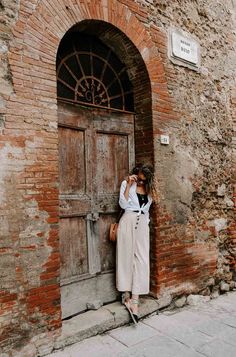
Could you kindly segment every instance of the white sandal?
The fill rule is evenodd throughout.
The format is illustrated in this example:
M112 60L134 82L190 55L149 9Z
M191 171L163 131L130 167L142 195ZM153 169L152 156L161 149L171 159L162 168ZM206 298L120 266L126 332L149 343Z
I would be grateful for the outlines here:
M127 303L126 301L125 304L124 304L129 312L132 319L135 324L137 324L139 320L138 315L133 313L133 312L130 306L130 302L132 304L137 304L137 305L139 304L138 300L134 299L130 299Z

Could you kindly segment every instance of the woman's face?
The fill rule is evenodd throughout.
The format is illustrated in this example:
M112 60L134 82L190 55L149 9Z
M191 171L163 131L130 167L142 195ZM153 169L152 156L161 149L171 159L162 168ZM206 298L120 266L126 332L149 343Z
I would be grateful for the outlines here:
M146 184L147 182L147 180L145 176L142 172L139 172L137 176L137 184L138 186L142 186Z

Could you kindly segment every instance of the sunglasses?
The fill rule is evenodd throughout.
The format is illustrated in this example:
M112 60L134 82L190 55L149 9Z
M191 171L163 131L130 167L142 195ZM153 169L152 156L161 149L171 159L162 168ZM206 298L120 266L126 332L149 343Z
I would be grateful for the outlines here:
M146 184L147 183L147 179L143 179L137 178L137 180L140 184L141 182Z

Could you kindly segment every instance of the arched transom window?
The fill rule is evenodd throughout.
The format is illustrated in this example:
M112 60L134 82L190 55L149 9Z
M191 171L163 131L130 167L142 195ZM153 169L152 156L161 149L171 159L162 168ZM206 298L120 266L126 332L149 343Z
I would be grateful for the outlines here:
M133 94L132 85L127 74L126 67L113 52L112 50L95 37L78 33L72 33L63 38L58 51L57 62L57 94L59 100L86 105L115 109L125 111L133 111Z

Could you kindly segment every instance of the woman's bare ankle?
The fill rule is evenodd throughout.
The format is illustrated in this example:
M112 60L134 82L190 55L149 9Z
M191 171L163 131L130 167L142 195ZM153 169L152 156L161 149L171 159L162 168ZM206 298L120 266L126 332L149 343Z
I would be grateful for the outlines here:
M137 315L138 314L139 302L139 296L137 295L132 294L132 296L130 300L131 308L133 313Z
M129 302L130 300L130 292L128 291L126 291L122 293L122 302L123 304Z

